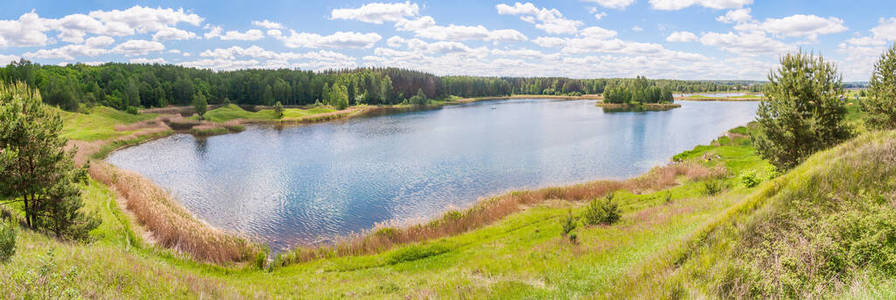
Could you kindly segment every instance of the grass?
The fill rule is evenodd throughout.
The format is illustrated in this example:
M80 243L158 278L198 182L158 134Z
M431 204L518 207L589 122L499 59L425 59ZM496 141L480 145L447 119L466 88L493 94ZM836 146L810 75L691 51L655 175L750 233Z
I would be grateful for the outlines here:
M90 244L65 243L23 230L16 255L0 271L1 295L49 297L72 295L99 298L173 297L254 298L300 297L315 298L459 298L575 298L609 292L634 269L672 244L687 239L708 220L743 201L744 196L753 190L736 184L742 172L764 172L768 165L755 155L744 137L735 137L732 141L701 147L682 158L686 162L655 170L640 178L617 182L606 181L503 195L488 203L504 203L505 212L491 211L492 219L486 222L458 221L478 213L450 212L434 224L455 224L456 228L470 227L454 234L396 244L367 255L333 255L302 263L298 262L263 272L245 264L223 267L202 263L163 248L162 236L153 236L158 245L147 242L144 228L151 228L136 212L133 216L123 213L115 204L114 193L102 183L110 179L91 181L84 194L87 208L99 212L104 223L91 234L98 240ZM614 225L579 226L574 232L578 242L573 244L561 236L560 220L571 211L577 218L585 212L587 200L614 191L621 217ZM727 170L728 188L716 196L706 196L700 179L723 167ZM141 190L120 184L132 180L119 173L111 183L120 194ZM377 231L381 236L402 236L403 228L388 228ZM184 228L196 229L188 224Z
M674 156L677 163L625 181L597 181L585 184L511 193L497 196L467 211L448 211L441 219L416 227L381 227L367 236L378 240L369 244L374 251L349 251L332 248L310 259L289 258L289 252L268 270L260 270L249 264L214 265L166 248L164 234L147 235L152 226L139 211L172 216L187 214L170 199L153 201L167 206L123 211L119 208L135 204L115 198L115 194L153 195L139 180L120 173L103 173L83 187L86 208L99 214L104 223L90 234L96 240L89 244L63 242L21 229L16 254L0 267L0 298L377 298L717 298L740 297L893 298L896 282L892 278L893 238L896 234L892 202L896 179L896 132L864 132L855 140L815 155L790 173L779 174L756 155L748 136L751 129L743 126L712 142ZM574 230L576 244L561 236L561 220L570 213L581 218L590 200L613 191L621 218L611 225L581 225ZM192 220L166 230L204 230ZM708 179L721 185L715 196L705 189ZM749 188L741 179L748 173L760 183ZM841 249L850 256L836 256L837 251L815 251L811 249ZM839 266L826 272L813 272L829 266Z
M237 119L254 120L276 120L280 119L273 109L264 109L257 112L252 112L244 110L238 106L231 104L206 112L204 119L214 122L224 122ZM326 107L313 107L315 108L304 109L288 108L284 110L283 120L299 119L319 114L331 113L338 110ZM195 115L193 118L197 118Z
M88 141L104 140L127 135L135 132L134 130L124 131L117 131L114 127L153 119L158 115L154 114L130 114L125 112L102 106L97 106L89 109L87 113L70 112L58 110L63 120L64 124L62 135L69 139Z

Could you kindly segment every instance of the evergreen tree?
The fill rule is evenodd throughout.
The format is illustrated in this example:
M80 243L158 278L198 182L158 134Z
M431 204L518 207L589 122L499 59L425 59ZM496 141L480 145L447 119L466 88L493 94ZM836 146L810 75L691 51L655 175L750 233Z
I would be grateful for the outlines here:
M273 105L275 100L272 88L269 84L264 89L262 100L262 103L267 106Z
M767 99L759 104L756 120L758 124L756 134L752 135L753 140L759 154L781 170L789 169L799 164L807 157L815 152L837 144L850 136L851 132L843 122L846 111L845 104L838 99L842 93L841 78L833 64L825 61L822 57L800 52L794 54L787 54L781 58L781 65L778 70L768 76L770 83L766 85L764 93Z
M6 194L10 202L21 202L25 215L27 225L32 228L45 230L55 233L57 237L80 239L86 238L89 231L98 225L98 219L79 211L83 205L81 201L79 183L86 179L86 169L76 167L73 160L76 149L65 150L67 139L60 136L63 125L61 117L56 113L45 106L38 91L32 90L23 83L8 85L0 84L0 193Z
M870 82L869 93L869 97L861 102L861 106L866 115L865 121L869 128L886 129L892 129L896 128L896 44L893 44L881 57L875 65Z

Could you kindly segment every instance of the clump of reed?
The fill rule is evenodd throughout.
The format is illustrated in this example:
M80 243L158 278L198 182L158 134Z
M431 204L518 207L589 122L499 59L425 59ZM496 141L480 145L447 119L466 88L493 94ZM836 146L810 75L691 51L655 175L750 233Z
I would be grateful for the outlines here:
M196 218L167 193L147 179L135 173L118 169L102 161L95 160L90 163L90 175L97 180L115 189L125 200L127 209L133 213L139 223L151 232L152 238L158 245L185 253L197 260L214 263L242 262L251 260L263 252L262 247L247 240L216 229L204 223Z
M682 162L654 168L644 175L639 177L625 180L601 180L561 187L551 187L528 191L516 191L482 200L472 207L463 211L450 210L439 218L430 222L402 227L388 226L379 226L366 232L341 238L332 245L313 247L300 247L280 253L273 265L282 266L324 258L341 256L371 254L384 251L398 245L445 237L462 233L491 224L509 215L520 211L530 206L554 199L574 201L585 201L604 196L619 190L627 190L633 192L642 192L660 190L676 185L681 179L698 180L727 176L727 171L721 167L709 168L696 162Z

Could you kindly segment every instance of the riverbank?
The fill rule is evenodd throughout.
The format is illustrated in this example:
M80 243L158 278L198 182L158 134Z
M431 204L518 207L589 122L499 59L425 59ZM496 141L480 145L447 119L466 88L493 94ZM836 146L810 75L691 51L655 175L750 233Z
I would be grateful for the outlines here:
M680 158L681 162L657 169L639 178L622 181L599 181L586 184L510 193L484 201L470 210L445 213L444 218L428 223L448 231L447 224L454 224L457 233L406 244L397 243L368 255L338 253L339 246L312 261L301 263L285 254L271 271L253 270L247 266L217 267L200 263L149 244L137 229L122 225L121 217L112 192L93 180L86 189L85 202L89 209L102 212L104 223L96 230L97 242L86 245L61 243L39 234L24 232L20 241L19 252L0 272L0 281L15 295L58 295L47 286L29 283L39 279L53 283L66 282L74 294L92 293L96 297L138 297L142 295L192 297L200 294L217 298L280 297L299 294L316 298L349 297L375 298L388 297L449 297L463 295L475 297L580 297L608 291L631 270L676 241L687 238L695 227L734 204L751 191L739 183L741 174L750 173L766 179L767 164L754 154L748 138L718 139L711 146L698 146ZM589 198L613 192L623 219L611 226L585 226L574 230L579 239L573 244L560 235L560 221L569 214L581 215ZM419 225L413 229L381 227L374 232L377 239L407 238L409 233L425 231L428 225ZM721 181L724 187L714 196L706 193L704 182ZM28 273L29 268L47 265L46 276ZM704 171L726 169L723 178ZM687 179L702 174L711 176L704 179ZM30 282L11 278L34 278ZM124 281L113 281L112 278L128 278ZM377 240L368 240L370 246Z
M715 96L699 95L679 96L675 97L675 101L760 101L764 98L762 95L758 95L748 94L750 95L734 96Z

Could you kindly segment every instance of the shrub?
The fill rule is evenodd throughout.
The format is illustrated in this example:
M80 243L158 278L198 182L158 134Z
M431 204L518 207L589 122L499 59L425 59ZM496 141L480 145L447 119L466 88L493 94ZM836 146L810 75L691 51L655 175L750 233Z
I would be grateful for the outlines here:
M760 102L756 118L756 130L751 137L758 153L782 171L796 166L811 154L837 144L851 136L851 132L843 120L847 112L845 103L839 99L842 92L842 79L834 64L825 61L822 57L799 52L795 54L786 54L781 59L781 68L769 75L769 82L764 89L765 101Z
M571 211L570 211L567 216L561 219L561 222L562 236L566 236L571 232L577 227L576 218L572 215Z
M569 241L573 244L576 244L577 242L577 234L575 233L570 233L568 237Z
M257 251L254 260L254 264L259 270L263 270L267 261L267 251Z
M284 114L284 110L283 106L280 101L277 101L274 106L274 110L276 115L278 119L281 118L283 118Z
M755 172L749 172L742 175L741 178L742 183L748 188L751 188L757 186L762 181L757 175Z
M10 224L0 221L0 262L6 261L15 253L16 243L16 232L14 226Z
M602 200L596 198L590 201L583 215L583 223L590 225L602 224L607 225L612 224L619 220L620 216L618 206L613 200L613 194L610 194Z
M126 109L126 111L127 113L136 115L139 114L139 111L137 107L133 106L128 106Z
M890 49L883 54L875 65L870 82L869 93L869 97L861 102L862 109L866 114L865 121L869 128L890 129L896 128L896 43ZM864 96L864 89L861 96Z
M723 187L723 182L719 180L709 180L704 182L704 190L706 194L711 196L716 195L722 191Z
M671 191L667 191L665 194L665 199L664 203L668 204L672 203L672 195Z

